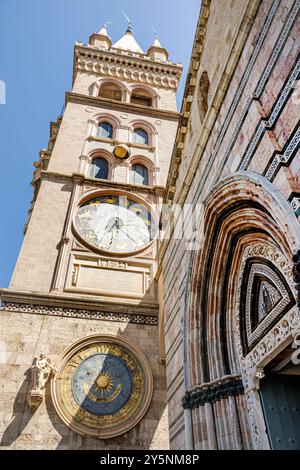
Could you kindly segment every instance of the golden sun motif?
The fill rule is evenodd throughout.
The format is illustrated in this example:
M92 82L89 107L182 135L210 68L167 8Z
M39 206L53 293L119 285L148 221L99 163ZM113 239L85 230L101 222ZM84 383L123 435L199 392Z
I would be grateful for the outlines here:
M106 203L112 204L116 204L117 201L116 198L112 197L106 197L105 200Z
M97 378L95 382L95 385L99 388L101 392L106 392L111 390L113 386L113 381L111 375L107 372L103 373L100 373Z

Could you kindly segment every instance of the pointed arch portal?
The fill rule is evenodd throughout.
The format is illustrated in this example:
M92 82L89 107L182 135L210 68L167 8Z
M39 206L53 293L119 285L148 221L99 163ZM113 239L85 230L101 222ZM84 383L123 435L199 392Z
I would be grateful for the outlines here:
M188 317L185 321L184 335L186 374L186 393L183 399L185 411L191 414L192 429L186 429L186 441L193 435L195 449L277 448L269 416L264 417L260 394L265 393L260 391L260 381L265 376L269 382L279 368L279 357L288 357L294 329L300 325L300 316L296 306L292 258L300 243L299 225L292 210L279 191L261 176L251 172L241 172L222 181L206 200L203 224L204 236L203 249L193 253L190 262L191 268L185 310ZM284 439L285 429L283 424L280 432Z

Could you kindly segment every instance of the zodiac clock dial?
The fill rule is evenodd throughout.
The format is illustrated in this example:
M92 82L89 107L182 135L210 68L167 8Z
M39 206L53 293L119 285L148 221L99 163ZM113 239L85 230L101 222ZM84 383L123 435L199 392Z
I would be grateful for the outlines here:
M78 208L74 221L74 225L77 232L87 243L98 249L109 252L120 253L125 253L134 252L142 249L150 243L155 238L156 232L156 225L150 213L145 206L131 199L124 195L106 195L94 198L88 201Z
M77 343L66 354L52 384L52 393L54 405L64 422L80 434L97 436L101 438L107 438L122 434L127 431L139 421L149 405L152 393L152 378L150 366L142 353L122 339L108 336L98 337L91 337Z

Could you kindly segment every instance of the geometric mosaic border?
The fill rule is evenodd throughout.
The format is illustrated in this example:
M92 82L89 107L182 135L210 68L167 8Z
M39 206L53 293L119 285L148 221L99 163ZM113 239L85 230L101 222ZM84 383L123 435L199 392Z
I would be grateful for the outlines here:
M158 325L158 317L151 315L144 314L146 315L120 313L106 312L102 311L71 308L57 307L51 307L40 305L15 303L2 301L0 311L3 310L22 313L45 315L76 318L81 318L93 320L101 320L122 322L138 324L151 325L155 326Z

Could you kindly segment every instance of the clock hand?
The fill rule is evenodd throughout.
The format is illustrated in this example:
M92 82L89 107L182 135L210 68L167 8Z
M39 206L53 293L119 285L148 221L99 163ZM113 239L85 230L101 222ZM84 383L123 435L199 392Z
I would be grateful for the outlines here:
M121 231L133 241L134 241L135 244L138 244L138 241L132 237L130 235L127 231L125 233L125 230L121 229L120 229Z
M98 243L100 244L104 238L106 234L106 230L105 230L103 235L99 241Z
M107 233L111 232L116 224L116 220L109 229L108 224L106 226L104 230L104 234L103 235L99 241L99 245L100 244L102 240L103 240ZM109 245L110 246L112 242L112 237Z
M118 232L118 228L116 225L117 232L117 234L115 230L113 230L113 229L116 224L116 222L114 222L114 224L112 226L109 231L111 232L111 237L109 245L107 247L108 250L111 246L114 240L115 239Z
M112 230L116 224L116 219L113 224L111 226L108 231L111 232L109 231L113 231ZM107 227L108 229L108 226Z
M111 239L109 244L107 248L107 249L110 248L113 242L114 237L114 233L112 230L111 235Z

